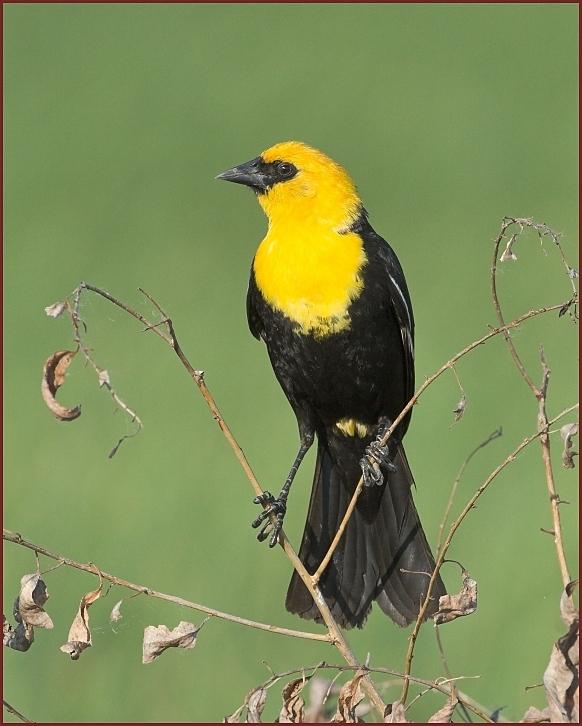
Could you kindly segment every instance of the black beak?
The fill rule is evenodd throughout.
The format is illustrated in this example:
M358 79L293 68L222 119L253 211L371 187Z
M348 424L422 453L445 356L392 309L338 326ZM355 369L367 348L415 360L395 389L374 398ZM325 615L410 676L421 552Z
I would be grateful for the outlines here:
M266 173L261 170L262 161L259 157L257 158L227 170L217 175L216 179L228 181L248 186L258 192L265 192L268 188L268 181Z

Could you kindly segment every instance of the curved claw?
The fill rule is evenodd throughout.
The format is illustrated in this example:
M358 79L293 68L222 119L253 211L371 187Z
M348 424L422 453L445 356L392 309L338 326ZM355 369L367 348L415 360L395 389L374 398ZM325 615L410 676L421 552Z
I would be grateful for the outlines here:
M269 547L272 548L277 544L283 521L286 510L286 504L283 498L275 499L270 492L266 491L252 499L253 502L266 507L251 524L254 529L264 525L260 532L257 535L257 539L262 542L270 536ZM275 516L277 521L273 524L271 520L271 516Z

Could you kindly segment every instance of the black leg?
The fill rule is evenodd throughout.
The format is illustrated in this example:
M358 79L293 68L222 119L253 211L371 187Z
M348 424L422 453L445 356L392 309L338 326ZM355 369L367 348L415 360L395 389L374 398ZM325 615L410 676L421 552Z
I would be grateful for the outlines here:
M393 436L386 446L380 443L384 435L392 423L387 419L383 419L379 424L377 438L369 444L360 463L362 470L365 486L381 486L384 482L384 476L381 468L382 464L389 472L395 472L396 468L392 461L391 449L393 446Z
M266 491L261 495L254 498L253 502L266 507L252 523L252 528L257 528L265 523L256 538L260 541L264 541L270 534L269 547L274 547L278 540L279 533L282 527L287 505L287 500L291 486L303 459L313 443L314 437L312 433L302 436L300 447L284 484L278 497L274 498L270 492ZM275 517L275 523L271 523L271 515Z

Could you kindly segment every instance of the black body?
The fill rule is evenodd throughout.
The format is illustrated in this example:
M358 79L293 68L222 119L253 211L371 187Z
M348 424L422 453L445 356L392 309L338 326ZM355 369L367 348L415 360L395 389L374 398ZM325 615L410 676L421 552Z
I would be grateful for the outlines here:
M301 439L310 443L316 433L318 444L317 462L307 522L299 555L309 572L315 572L337 530L361 473L360 462L368 445L375 439L380 421L394 420L414 393L414 324L410 299L401 265L391 247L372 229L363 210L352 228L363 240L367 262L362 270L363 290L349 308L350 328L322 337L296 332L294 323L263 300L251 270L247 304L250 331L265 342L274 371L297 417ZM319 584L334 616L343 627L362 626L374 600L396 622L403 626L416 618L435 565L412 500L411 489L413 482L401 442L411 420L408 414L394 434L389 445L396 472L383 466L384 484L364 488L346 530ZM294 573L287 596L287 609L305 618L319 620L319 613L301 580ZM342 419L352 419L371 427L368 437L346 436L334 425ZM435 612L439 598L445 591L442 581L437 577L428 614Z

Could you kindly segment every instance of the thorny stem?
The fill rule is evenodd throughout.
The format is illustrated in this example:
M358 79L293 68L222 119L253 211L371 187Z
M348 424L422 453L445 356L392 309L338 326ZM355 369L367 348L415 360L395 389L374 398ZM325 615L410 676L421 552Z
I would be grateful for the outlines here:
M34 551L59 562L59 566L63 565L93 574L99 574L101 578L115 585L155 598L166 601L222 619L253 628L288 636L313 640L317 640L329 642L330 638L327 634L312 633L289 629L246 619L186 600L180 597L159 592L147 586L136 584L124 579L102 571L93 564L81 563L48 550L41 546L24 539L20 534L4 529L3 534L3 539Z
M573 304L573 299L566 302L529 311L510 322L493 329L467 346L439 368L434 374L427 378L394 421L382 438L381 445L385 445L401 421L430 385L444 373L453 367L456 362L472 351L492 338L511 329L517 328L520 324L529 319L553 311L563 309L565 305ZM328 564L343 534L363 487L363 477L361 477L334 538L325 556L313 577L313 581L317 583Z
M258 495L264 493L244 453L220 412L214 398L206 385L203 372L194 369L179 345L171 319L166 316L166 323L170 335L164 333L151 323L142 315L108 293L95 286L84 282L79 285L79 289L87 289L105 298L138 320L160 337L173 349L184 367L200 391L212 415L226 438L254 491ZM282 529L279 536L279 543L313 599L328 630L327 640L331 641L349 665L356 667L360 665L326 603L317 585L312 579L287 538ZM362 681L362 685L377 712L383 719L386 706L371 680L366 676ZM160 307L150 296L146 295L161 312Z
M401 703L405 703L408 693L409 679L416 640L431 598L432 589L437 578L449 547L456 532L465 518L474 506L476 502L497 476L505 469L507 465L514 461L520 453L524 449L542 434L537 431L525 439L493 470L469 500L457 518L452 524L441 549L436 558L435 567L430 579L426 596L422 604L410 638L404 668L405 677L401 699ZM548 424L551 425L563 417L578 409L580 404L576 403L555 416Z

